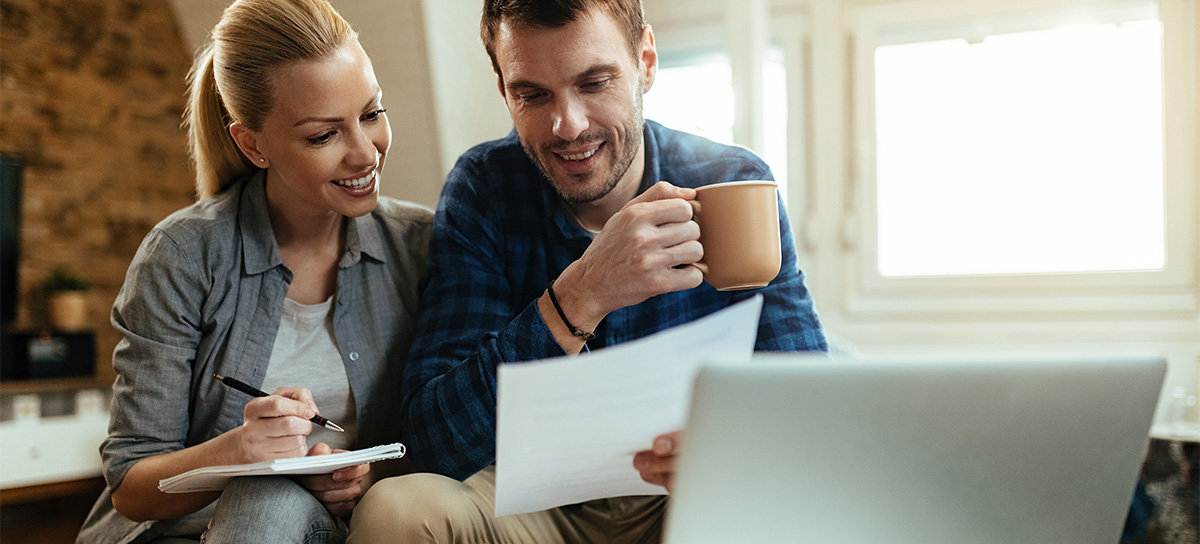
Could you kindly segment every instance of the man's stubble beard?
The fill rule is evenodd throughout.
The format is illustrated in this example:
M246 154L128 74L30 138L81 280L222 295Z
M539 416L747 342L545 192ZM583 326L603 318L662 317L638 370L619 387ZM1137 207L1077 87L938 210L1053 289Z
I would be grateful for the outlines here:
M614 151L612 167L601 185L591 192L567 191L576 188L586 189L585 181L589 177L597 174L593 172L585 175L568 175L571 179L559 179L554 176L543 156L550 158L555 150L569 143L604 141L608 145L615 139L606 129L598 129L584 133L571 142L560 141L541 145L539 154L523 139L519 138L525 153L541 172L562 199L569 204L576 204L593 202L607 196L618 184L628 171L643 141L644 119L642 113L642 96L639 92L636 97L634 109L622 124L626 133L626 137L621 148Z

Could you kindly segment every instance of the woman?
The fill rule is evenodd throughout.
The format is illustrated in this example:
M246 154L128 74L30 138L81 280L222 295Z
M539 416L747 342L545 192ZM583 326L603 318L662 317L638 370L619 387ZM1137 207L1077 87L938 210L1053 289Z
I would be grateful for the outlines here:
M391 419L400 406L394 389L405 361L415 321L431 217L430 210L378 196L377 187L391 135L374 69L349 25L323 0L239 0L227 8L192 68L186 125L197 174L199 202L168 217L147 236L131 264L111 317L123 337L114 353L115 382L109 436L101 447L108 488L91 511L78 542L204 541L209 542L341 542L345 537L345 521L370 481L367 464L305 478L237 478L222 492L163 494L156 489L159 480L201 467L310 455L397 441L400 432ZM232 377L274 394L254 399L213 379L213 373ZM347 430L342 434L315 428L308 419L318 412Z

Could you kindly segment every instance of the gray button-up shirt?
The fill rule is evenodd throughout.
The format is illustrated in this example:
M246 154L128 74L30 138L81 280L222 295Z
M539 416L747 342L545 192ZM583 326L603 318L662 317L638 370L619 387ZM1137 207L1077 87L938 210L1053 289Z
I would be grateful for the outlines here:
M170 215L147 235L132 262L110 318L122 337L112 356L116 374L108 437L100 448L109 491L119 486L128 470L140 459L197 445L241 425L246 397L211 378L214 372L260 387L269 361L292 274L282 262L268 216L264 172L259 172L216 195ZM399 440L399 385L417 318L419 294L426 280L425 264L432 212L420 206L383 197L370 215L347 219L346 248L339 265L333 311L334 335L356 403L359 426L355 448ZM128 542L159 522L134 523L114 511L107 490L92 509L78 542Z

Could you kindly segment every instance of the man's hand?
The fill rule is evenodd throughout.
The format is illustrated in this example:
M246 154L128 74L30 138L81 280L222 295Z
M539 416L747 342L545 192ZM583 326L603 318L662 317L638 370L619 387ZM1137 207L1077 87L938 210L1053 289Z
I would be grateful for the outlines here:
M610 312L639 303L660 294L694 288L702 282L702 274L694 267L682 266L700 261L704 253L699 241L699 227L692 219L693 210L689 201L695 199L695 189L676 187L666 182L659 182L642 194L633 199L609 219L580 259L570 265L555 282L555 292L565 312L574 325L590 331ZM560 321L552 306L546 306L552 311L542 313L548 323Z
M634 466L639 472L642 479L648 483L665 487L669 493L672 489L678 454L681 450L680 444L681 430L661 435L655 438L651 449L638 452L634 457Z
M280 387L271 395L250 400L245 406L243 424L238 430L241 434L242 457L249 463L282 458L304 456L307 450L306 437L311 432L312 424L309 419L318 413L310 391L304 388L290 388Z
M325 506L330 513L339 517L348 517L364 492L366 477L370 468L370 464L361 464L339 469L329 474L314 475L299 477L297 481ZM332 450L326 443L318 443L309 451L308 455L321 455L344 452L347 450Z

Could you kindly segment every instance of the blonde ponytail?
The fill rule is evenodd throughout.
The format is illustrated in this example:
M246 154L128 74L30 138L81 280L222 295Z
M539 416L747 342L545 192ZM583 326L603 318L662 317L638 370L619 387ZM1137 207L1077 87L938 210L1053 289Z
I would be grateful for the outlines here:
M188 79L189 90L184 122L188 132L190 153L196 169L196 190L198 198L203 199L216 194L237 179L253 172L256 167L238 148L227 128L235 121L253 131L260 130L273 104L272 77L278 68L289 63L323 58L357 36L348 23L324 0L237 0L225 9L219 22L213 29L210 42L198 51Z
M207 198L217 193L232 181L252 172L255 167L238 149L228 130L231 120L218 91L213 73L213 54L212 43L201 48L191 71L188 75L189 97L185 112L185 125L188 131L191 156L196 169L196 192L199 199Z

